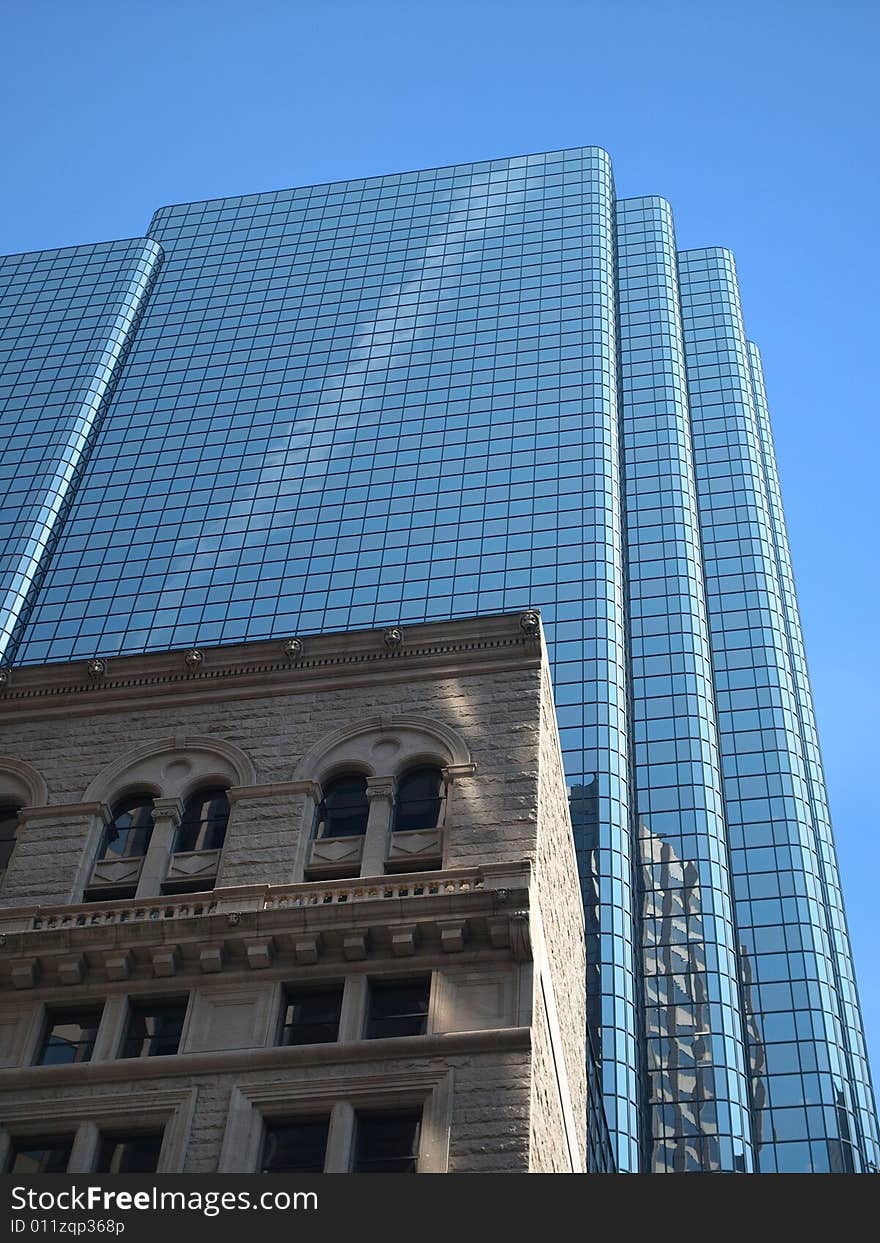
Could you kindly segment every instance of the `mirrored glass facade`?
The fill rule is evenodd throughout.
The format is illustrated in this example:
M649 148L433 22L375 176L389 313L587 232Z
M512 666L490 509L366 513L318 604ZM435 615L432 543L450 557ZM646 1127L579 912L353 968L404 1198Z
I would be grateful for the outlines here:
M142 240L26 255L3 261L0 399L4 433L0 636L6 663L38 663L539 607L550 646L588 927L591 1040L601 1062L601 1093L619 1170L863 1170L877 1163L876 1124L758 355L744 335L733 260L724 250L677 251L671 208L659 198L616 201L610 157L598 148L579 149L162 208Z

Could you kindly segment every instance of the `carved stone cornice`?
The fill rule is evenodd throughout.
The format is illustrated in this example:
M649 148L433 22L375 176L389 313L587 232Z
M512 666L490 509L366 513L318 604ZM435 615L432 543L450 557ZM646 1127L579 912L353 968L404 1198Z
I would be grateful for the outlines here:
M188 666L180 650L112 657L100 678L89 675L87 661L16 667L6 684L0 687L0 717L13 712L19 717L25 704L31 712L78 713L141 703L152 705L192 698L290 694L301 688L311 690L363 684L376 676L385 681L409 681L415 674L445 676L454 673L474 673L485 669L539 667L541 648L520 629L519 613L408 626L403 646L388 648L383 629L311 636L301 656L292 663L283 641L269 640L199 649L204 659Z

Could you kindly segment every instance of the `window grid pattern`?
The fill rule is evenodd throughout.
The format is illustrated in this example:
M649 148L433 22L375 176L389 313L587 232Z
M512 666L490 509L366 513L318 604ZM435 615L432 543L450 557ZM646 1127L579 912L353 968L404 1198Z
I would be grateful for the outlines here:
M813 816L838 990L850 1059L849 1069L867 1168L880 1171L880 1144L873 1090L861 1018L861 1012L850 945L804 643L764 381L762 361L757 346L748 341L750 373L768 493L768 500L788 637L800 728L806 763L811 808Z
M0 474L0 663L11 657L82 475L161 261L161 248L153 241L144 239L44 252L31 252L0 259L0 435L3 445ZM72 600L86 601L88 593L71 584Z
M660 199L625 200L617 206L624 447L636 808L639 834L650 1167L656 1171L749 1171L752 1167L748 1092L724 809L678 288L672 209Z
M780 1169L863 1168L874 1162L875 1120L757 354L745 342L732 263L723 251L681 253L676 294L671 217L657 199L616 203L608 155L589 148L161 208L146 240L7 259L48 300L45 316L2 321L8 367L25 372L10 417L36 440L11 443L3 477L21 481L10 524L46 539L14 546L5 658L28 664L540 607L548 637L587 923L589 1008L617 1167L636 1170L652 1138L655 1167L740 1168ZM695 1019L707 1022L709 1075L654 1058L701 1049ZM743 1120L741 1028L746 1032L754 1127ZM661 939L687 920L688 970L678 971L679 942ZM690 423L684 401L676 295L682 303ZM78 444L58 410L83 413ZM690 435L701 529L694 528ZM113 263L128 276L108 293ZM717 726L725 787L719 803ZM672 738L652 732L675 718Z
M734 264L728 251L711 249L680 253L679 262L698 493L701 518L730 849L750 1059L756 1162L761 1172L862 1170L870 1157L859 1134L820 857L800 721L765 461L770 446L762 444Z
M590 819L575 829L594 925L603 924L591 953L601 977L603 1077L621 1169L637 1168L639 1123L625 673L623 562L618 454L614 194L608 155L588 148L162 209L150 229L166 257L46 582L17 659L32 662L487 613L539 605L557 646L556 695L570 781L589 792Z

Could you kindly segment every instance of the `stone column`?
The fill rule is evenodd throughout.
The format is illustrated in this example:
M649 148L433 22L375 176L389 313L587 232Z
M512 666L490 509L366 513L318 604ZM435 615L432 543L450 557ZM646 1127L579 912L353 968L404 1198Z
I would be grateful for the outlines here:
M146 853L142 866L135 896L137 898L151 897L159 895L166 875L177 831L180 825L182 810L181 800L177 798L156 798L153 807L153 827Z
M369 809L360 873L361 877L384 876L386 863L396 787L395 777L386 777L370 777L366 778Z
M442 869L466 865L467 858L462 849L462 844L457 831L459 827L453 814L463 806L465 810L465 821L461 825L466 838L467 832L468 781L465 781L463 790L460 786L461 779L474 776L477 767L473 763L449 764L441 770L444 783L445 804L442 811Z
M368 982L366 975L360 974L347 977L345 981L340 1018L338 1041L344 1044L359 1040L363 1038L367 1002Z
M125 995L113 994L106 1000L97 1032L91 1059L92 1062L114 1060L123 1038L123 1029L128 1017L128 1001Z
M98 1150L100 1142L100 1132L97 1124L92 1121L86 1121L81 1123L77 1129L68 1165L68 1173L85 1173L93 1171L97 1162Z
M347 1101L337 1101L333 1106L330 1119L324 1173L350 1173L353 1156L353 1149L355 1126L355 1116L352 1104Z

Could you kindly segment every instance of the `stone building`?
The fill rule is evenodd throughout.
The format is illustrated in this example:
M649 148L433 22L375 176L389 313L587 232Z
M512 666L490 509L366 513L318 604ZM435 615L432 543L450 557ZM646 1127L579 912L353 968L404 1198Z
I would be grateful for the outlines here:
M528 613L399 628L14 669L0 692L0 876L0 1112L4 1168L16 1171L580 1172L587 1164L583 918L552 694L538 617Z

